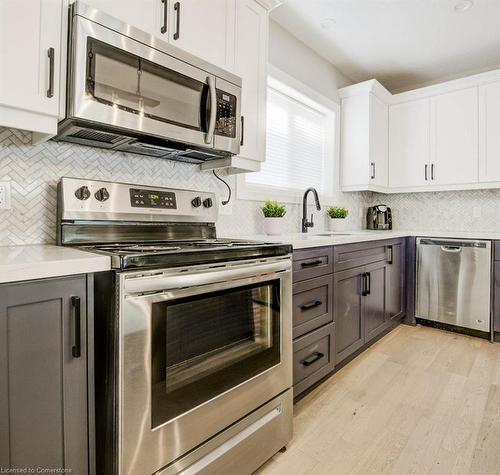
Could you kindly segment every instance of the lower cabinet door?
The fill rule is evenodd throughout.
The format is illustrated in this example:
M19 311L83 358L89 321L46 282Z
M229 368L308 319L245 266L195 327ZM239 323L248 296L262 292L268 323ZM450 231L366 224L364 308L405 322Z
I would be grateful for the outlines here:
M88 422L87 415L87 339L86 276L76 276L60 279L52 279L4 285L0 285L0 394L0 467L36 469L66 469L75 474L87 474L89 470Z
M339 363L363 346L364 342L364 334L363 297L362 293L363 287L363 280L362 276L364 268L357 268L334 273L334 287L333 291L334 299L334 320L336 327L336 355L335 364Z
M331 323L300 338L294 341L293 346L293 368L294 398L298 395L334 370L335 348L335 324Z
M364 275L366 288L364 301L365 339L365 344L382 332L386 327L386 270L387 266L386 262L380 262L365 267Z
M406 248L405 239L394 244L388 245L388 256L386 274L386 311L388 319L396 319L400 317L404 314L406 301L405 296L406 281L405 276L405 260Z

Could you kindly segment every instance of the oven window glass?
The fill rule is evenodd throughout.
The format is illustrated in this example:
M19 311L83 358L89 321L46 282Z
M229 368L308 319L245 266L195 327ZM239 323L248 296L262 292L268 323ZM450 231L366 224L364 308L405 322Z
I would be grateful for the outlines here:
M129 112L187 128L206 132L209 112L207 108L208 87L205 83L197 81L178 72L140 58L132 54L93 39L88 39L88 59L87 90L98 101Z
M152 426L156 427L186 412L270 368L280 362L280 281L278 280L170 301L153 304L152 313Z

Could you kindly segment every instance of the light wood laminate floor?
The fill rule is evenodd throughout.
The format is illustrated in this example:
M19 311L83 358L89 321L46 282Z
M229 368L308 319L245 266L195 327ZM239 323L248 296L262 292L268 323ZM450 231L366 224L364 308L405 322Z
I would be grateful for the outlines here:
M430 328L400 325L298 403L294 409L294 437L286 452L277 454L256 473L260 475L343 474L479 474L483 475L500 474L500 344Z

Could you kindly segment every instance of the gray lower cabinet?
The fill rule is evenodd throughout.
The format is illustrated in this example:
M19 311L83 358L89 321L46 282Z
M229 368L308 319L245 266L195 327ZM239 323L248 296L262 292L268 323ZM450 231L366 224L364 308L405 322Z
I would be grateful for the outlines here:
M364 308L363 313L365 323L364 328L364 343L368 342L385 330L386 322L386 295L387 273L387 265L385 261L381 261L364 267L366 287L365 295L363 301Z
M89 474L89 442L87 386L87 277L81 276L0 285L0 374L2 381L0 391L0 468L37 468L70 469L73 474Z
M305 335L294 342L293 369L294 391L294 396L296 396L333 371L335 362L335 324L331 323Z
M406 302L406 240L402 239L392 243L387 246L388 252L386 271L386 277L387 281L386 290L386 309L388 318L392 320L398 319L405 314Z
M356 268L335 273L333 278L334 306L334 320L336 324L336 364L363 346L364 342L365 324L363 312L363 293L362 289L364 284L363 273L363 268Z
M334 312L334 321L336 325L336 364L340 363L385 331L399 318L405 314L405 266L406 254L404 238L374 242L343 245L334 247L334 272L333 276ZM355 267L346 269L350 265Z

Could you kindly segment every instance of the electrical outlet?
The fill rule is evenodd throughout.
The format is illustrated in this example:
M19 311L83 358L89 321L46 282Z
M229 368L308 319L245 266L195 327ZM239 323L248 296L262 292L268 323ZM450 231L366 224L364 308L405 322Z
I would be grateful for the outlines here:
M481 208L480 206L477 206L473 207L473 217L476 218L476 219L481 217Z
M9 180L4 182L0 182L0 209L4 209L6 210L11 209L11 193L10 184Z

